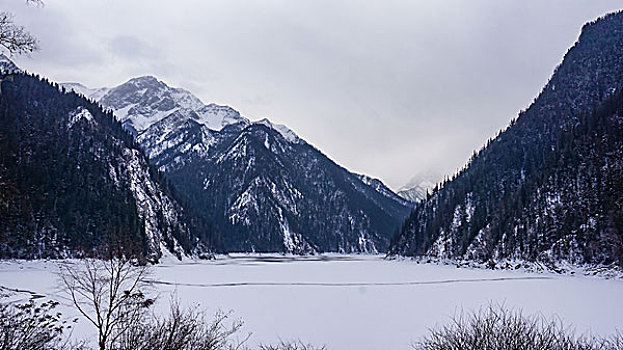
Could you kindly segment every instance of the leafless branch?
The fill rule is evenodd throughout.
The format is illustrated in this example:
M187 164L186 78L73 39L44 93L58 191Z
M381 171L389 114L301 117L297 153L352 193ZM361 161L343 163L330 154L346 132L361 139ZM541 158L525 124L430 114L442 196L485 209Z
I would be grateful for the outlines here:
M23 27L16 25L13 21L13 15L7 12L0 12L0 45L11 54L24 54L33 52L39 48L37 40L28 32ZM29 0L32 2L36 2L36 0Z
M81 349L84 344L78 343L71 343L69 337L65 337L63 333L72 327L68 320L63 320L61 314L54 311L59 302L49 301L38 303L32 301L22 304L12 304L0 302L0 350L26 349L41 350L48 350Z
M146 296L142 290L146 286L145 279L149 273L147 267L134 264L131 260L120 258L113 258L108 260L84 260L82 265L78 266L68 263L61 266L60 273L60 279L63 293L77 309L98 331L98 345L100 350L110 349L115 340L128 330L127 325L140 322L147 309L154 301Z
M203 350L230 350L245 349L245 345L251 334L240 339L236 337L242 328L242 322L238 320L230 321L230 314L218 312L211 320L201 311L181 308L178 301L172 300L170 304L170 313L165 316L152 315L141 322L128 325L131 330L123 334L116 343L117 349L148 350L152 349Z

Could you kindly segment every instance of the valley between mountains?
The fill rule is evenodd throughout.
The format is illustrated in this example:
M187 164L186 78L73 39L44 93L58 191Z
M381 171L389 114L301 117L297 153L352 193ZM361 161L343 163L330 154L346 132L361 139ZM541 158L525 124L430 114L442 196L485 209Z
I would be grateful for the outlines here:
M89 311L100 313L99 301L110 297L110 313L128 323L112 327L122 336L139 335L158 340L168 319L160 318L171 306L173 322L181 314L189 325L203 317L202 309L216 314L214 322L196 326L223 342L216 350L231 350L231 336L243 336L242 344L263 350L301 350L300 346L263 347L268 343L301 338L332 349L422 349L415 340L433 333L432 340L450 338L466 323L473 342L505 335L514 343L516 330L539 331L588 346L576 349L622 350L623 228L623 11L610 13L584 25L581 34L532 103L478 149L458 172L440 178L419 176L396 192L375 178L347 170L287 126L245 116L232 107L204 102L184 88L173 87L154 76L136 76L115 87L87 87L78 82L59 83L21 68L5 55L0 57L0 314L42 321L52 329L61 316L32 317L50 302L69 317L84 316L91 323L74 321L76 334L88 338L83 345L114 348L123 337L113 339L91 327L102 319L88 317L70 292L82 287L80 298L97 302ZM254 337L240 335L241 323L223 324L233 314L246 320ZM137 271L148 271L124 289L114 284ZM494 310L492 325L486 332L476 328L490 310ZM518 328L496 325L508 314ZM448 323L443 337L428 329ZM480 345L452 349L511 349ZM525 349L557 350L577 347L550 346ZM11 323L0 323L0 332L13 330ZM524 318L523 310L537 316ZM123 315L139 315L130 321Z

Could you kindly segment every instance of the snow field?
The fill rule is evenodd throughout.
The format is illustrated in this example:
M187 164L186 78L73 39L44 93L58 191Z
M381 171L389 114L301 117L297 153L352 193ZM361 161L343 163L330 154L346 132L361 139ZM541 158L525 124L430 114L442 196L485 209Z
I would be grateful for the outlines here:
M274 343L281 339L298 339L335 350L410 349L411 342L426 334L429 328L449 322L454 314L463 310L474 310L492 303L501 303L510 308L521 308L526 313L541 313L547 316L557 316L580 332L607 335L623 327L623 281L579 276L561 276L547 273L539 274L516 271L497 271L457 268L451 265L418 264L412 261L387 261L378 256L349 256L329 255L322 257L299 258L276 255L235 255L211 261L178 263L171 261L153 267L154 292L159 295L158 309L165 309L172 296L179 298L183 305L203 308L210 314L220 310L233 312L232 317L245 320L244 332L253 332L248 345ZM58 301L57 262L47 261L0 261L0 283L14 300L31 298L31 293L6 290L13 289L27 290ZM90 336L94 331L81 319L75 330L75 335ZM64 305L61 310L69 318L76 313Z

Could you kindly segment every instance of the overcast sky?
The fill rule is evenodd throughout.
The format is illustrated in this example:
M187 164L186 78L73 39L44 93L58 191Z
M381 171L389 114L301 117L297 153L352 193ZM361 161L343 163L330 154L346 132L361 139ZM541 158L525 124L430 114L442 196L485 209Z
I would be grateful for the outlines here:
M471 153L531 103L579 34L583 23L622 7L620 0L533 0L511 1L489 0L366 1L316 0L311 1L207 0L45 0L45 7L26 6L24 0L0 0L1 9L14 12L16 22L27 27L40 41L41 50L30 57L16 57L17 65L60 82L80 82L90 87L115 86L135 76L153 75L171 85L188 89L204 101L230 105L252 120L265 117L287 126L347 169L379 178L396 190L418 174L451 174L463 165Z

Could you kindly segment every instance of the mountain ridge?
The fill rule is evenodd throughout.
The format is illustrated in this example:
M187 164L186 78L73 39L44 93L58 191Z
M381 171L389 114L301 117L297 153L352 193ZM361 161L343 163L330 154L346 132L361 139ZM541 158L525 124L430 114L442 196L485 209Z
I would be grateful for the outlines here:
M126 128L130 130L153 164L166 175L181 193L203 211L206 220L213 222L221 238L222 251L280 251L302 253L329 251L350 252L378 252L387 249L390 236L410 210L408 202L398 196L378 180L363 181L363 177L349 172L332 161L285 126L263 119L252 122L231 107L212 104L205 105L198 99L186 98L197 103L188 108L174 98L174 91L180 91L153 77L138 77L111 89L101 98L100 103L118 113ZM335 212L322 207L328 202ZM323 180L314 180L313 171Z

